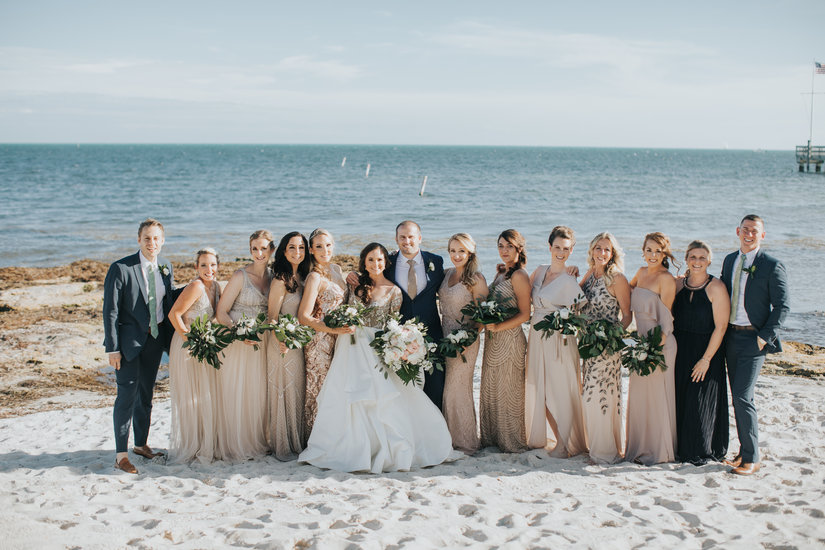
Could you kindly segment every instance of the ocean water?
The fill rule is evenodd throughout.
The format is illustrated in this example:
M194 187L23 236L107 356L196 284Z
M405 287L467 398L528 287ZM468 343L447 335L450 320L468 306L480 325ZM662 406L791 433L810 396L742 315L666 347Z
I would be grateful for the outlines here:
M496 239L501 230L515 227L528 238L528 270L549 260L546 240L551 228L559 223L573 227L579 241L570 261L586 269L585 255L589 239L602 230L612 231L624 248L628 278L640 267L643 234L658 230L669 234L680 259L688 242L699 237L713 245L715 256L710 272L719 274L723 255L738 248L735 229L743 214L758 213L766 220L767 238L763 247L785 262L790 278L792 311L784 337L825 346L825 296L820 288L825 256L825 175L797 174L793 151L743 151L510 147L229 145L0 145L0 266L47 266L88 258L110 261L136 250L136 228L141 220L152 215L165 223L167 237L163 255L182 260L204 245L216 247L225 259L245 256L250 232L265 227L278 237L289 231L325 227L335 235L339 252L356 254L365 243L376 240L392 248L395 224L411 217L422 225L425 249L444 254L448 236L459 231L469 232L477 241L483 268L489 279L497 262ZM429 177L423 198L418 194L424 176Z

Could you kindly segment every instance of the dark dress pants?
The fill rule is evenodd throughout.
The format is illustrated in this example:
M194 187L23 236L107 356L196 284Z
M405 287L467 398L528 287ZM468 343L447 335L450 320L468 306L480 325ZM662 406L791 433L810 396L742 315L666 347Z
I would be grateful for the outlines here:
M445 380L445 372L434 368L432 373L425 373L425 377L424 392L437 407L442 411L442 405Z
M116 448L116 452L127 452L130 424L133 425L135 446L140 447L146 444L151 421L152 399L155 381L164 349L160 339L149 335L138 356L129 361L121 357L121 368L116 371L117 391L113 414Z
M740 453L743 463L755 463L759 461L757 413L754 402L754 393L756 382L765 358L766 351L758 349L756 330L735 330L729 327L726 337L726 361L738 436L740 443Z

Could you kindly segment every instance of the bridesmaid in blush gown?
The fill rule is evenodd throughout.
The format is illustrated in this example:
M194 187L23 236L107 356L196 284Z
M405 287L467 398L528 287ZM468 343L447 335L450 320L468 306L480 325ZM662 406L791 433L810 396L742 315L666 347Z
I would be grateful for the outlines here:
M438 291L442 317L442 325L445 335L455 330L476 328L473 322L465 319L460 309L474 300L485 298L489 292L483 275L478 271L478 259L476 253L476 244L467 233L457 233L448 240L448 251L454 267L445 270L444 279ZM480 444L479 440L473 392L473 380L480 343L478 339L463 350L464 360L460 356L453 358L445 356L445 383L442 407L444 416L452 438L453 447L470 455L476 452Z
M303 419L306 376L303 349L289 349L270 333L267 337L268 442L270 450L278 460L285 461L295 459L304 446ZM274 324L283 313L296 316L303 292L303 283L309 272L310 264L307 239L300 232L290 232L282 238L275 253L272 268L273 274L268 301L268 317Z
M562 458L574 456L587 450L581 399L580 360L575 336L567 338L557 331L547 337L532 327L546 316L563 307L572 309L575 302L583 303L585 298L575 278L566 272L566 264L575 243L574 230L564 226L557 226L550 232L549 241L552 264L539 266L530 276L533 311L528 343L525 400L527 445L533 448L544 448L548 446L548 434L552 431L553 437L551 456Z
M298 310L298 318L300 323L315 329L316 333L304 349L306 380L304 408L304 439L310 437L317 412L317 397L322 387L333 357L336 335L354 333L353 327L330 328L323 323L324 315L345 301L345 284L340 266L330 263L333 256L334 242L331 234L323 229L316 229L311 234L309 240L311 269L306 281L302 298Z
M498 273L490 287L490 294L498 302L519 309L514 316L502 322L485 325L486 335L483 354L480 403L480 426L482 447L495 446L505 452L521 452L527 450L524 413L524 392L526 356L526 338L521 324L530 319L530 286L529 277L523 267L526 263L525 238L515 229L507 229L498 237L498 252L504 264L504 272Z
M316 466L340 471L377 473L431 466L462 455L452 449L450 434L440 411L420 388L413 384L406 385L394 374L386 375L379 365L380 359L369 344L390 315L398 313L402 302L402 291L384 276L389 254L381 244L371 243L361 251L359 266L359 283L349 294L348 304L360 303L374 308L365 315L365 326L356 328L354 344L350 338L338 338L329 372L318 396L318 413L306 448L298 459Z
M266 364L265 349L262 344L249 341L235 341L225 349L221 368L218 375L220 388L222 410L218 441L221 459L231 461L240 461L264 455L267 451L266 436ZM221 323L229 326L243 317L252 318L266 312L270 278L268 263L273 250L272 234L268 231L260 230L250 235L250 251L253 262L233 274L226 286L217 306L216 318Z
M727 392L722 345L730 315L730 301L725 284L707 273L712 257L711 247L702 241L693 241L688 247L685 258L688 270L684 278L677 279L677 291L673 307L674 333L677 344L675 372L677 434L677 456L679 460L697 465L723 460L727 450L729 434Z
M197 251L195 265L199 277L187 285L176 301L169 314L170 321L175 329L169 352L169 367L171 402L171 458L177 462L187 462L194 459L207 464L218 457L217 432L219 398L217 382L217 371L210 365L196 361L183 346L185 335L194 320L204 316L209 320L214 319L214 311L220 295L220 287L216 280L219 262L217 253L211 247Z
M603 354L583 361L583 411L590 458L592 462L600 464L611 464L622 460L624 445L624 426L622 420L621 353ZM601 232L590 241L587 259L589 267L580 284L587 300L583 313L590 321L603 320L621 324L626 329L632 321L630 306L631 294L629 283L623 273L623 251L613 235L608 232Z
M647 266L640 268L630 283L632 288L631 305L639 334L646 334L656 326L662 328L663 348L667 370L658 369L645 377L630 373L628 397L626 460L648 465L675 461L676 438L675 385L674 369L676 354L676 343L673 333L673 319L671 311L676 289L675 279L668 270L671 261L676 263L670 247L670 241L663 233L655 232L644 236L643 256Z

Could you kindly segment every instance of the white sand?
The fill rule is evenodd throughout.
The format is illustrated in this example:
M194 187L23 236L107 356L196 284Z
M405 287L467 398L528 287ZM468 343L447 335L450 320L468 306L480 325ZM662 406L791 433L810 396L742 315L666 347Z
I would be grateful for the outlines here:
M459 546L524 548L528 547L661 548L811 548L825 545L825 383L798 378L761 376L757 388L764 469L752 478L731 476L722 465L697 466L669 464L647 467L624 463L605 467L588 465L586 458L550 459L543 450L510 455L487 450L454 463L408 473L360 475L325 471L269 458L239 464L177 465L131 457L141 473L135 476L115 471L110 408L78 407L0 420L0 548L239 547L270 548L447 548ZM156 402L150 444L166 447L169 435L169 402ZM732 428L731 449L739 447Z

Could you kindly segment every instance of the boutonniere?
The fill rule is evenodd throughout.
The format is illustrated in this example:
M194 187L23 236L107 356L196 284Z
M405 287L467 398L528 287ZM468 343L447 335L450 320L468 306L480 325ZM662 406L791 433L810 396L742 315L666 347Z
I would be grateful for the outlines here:
M168 277L170 274L170 269L168 265L164 264L159 267L159 271L160 271L162 275Z
M427 269L428 272L434 272L435 270L435 266L433 262L429 262Z
M747 273L749 278L754 276L754 275L756 271L756 265L752 265L749 267L743 267L743 271Z

